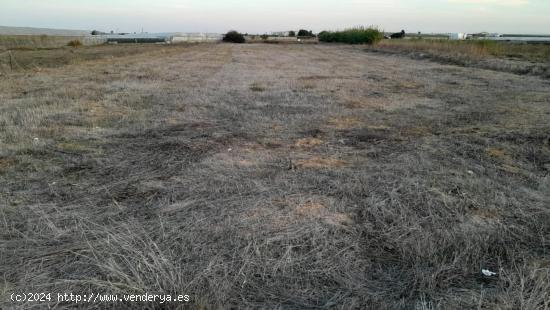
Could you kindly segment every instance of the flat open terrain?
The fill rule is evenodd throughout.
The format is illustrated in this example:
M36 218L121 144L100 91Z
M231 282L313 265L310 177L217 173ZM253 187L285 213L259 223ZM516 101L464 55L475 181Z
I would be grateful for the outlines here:
M380 44L370 47L370 51L386 54L403 55L417 59L427 59L441 63L480 68L491 70L524 75L536 75L550 80L550 44L533 44L511 43L482 40L428 40L406 39L404 40L383 40Z
M0 307L45 308L46 304L9 302L12 292L135 293L189 294L189 304L117 304L117 308L189 308L348 309L415 309L454 308L549 309L550 299L550 80L540 77L449 65L368 51L364 48L335 45L208 44L188 46L144 48L140 53L109 56L83 59L61 66L32 67L2 73L0 81ZM109 308L113 305L91 303L83 307ZM60 309L77 304L51 302ZM481 275L484 268L498 274L489 277ZM111 48L134 49L132 45Z

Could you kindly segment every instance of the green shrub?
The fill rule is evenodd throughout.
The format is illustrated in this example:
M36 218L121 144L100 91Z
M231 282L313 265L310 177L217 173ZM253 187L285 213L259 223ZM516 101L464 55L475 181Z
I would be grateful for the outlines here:
M314 37L314 35L312 31L308 31L303 29L300 29L297 36L300 37Z
M73 40L69 42L68 43L67 45L71 47L75 47L74 48L82 46L82 45L81 41L77 40Z
M291 37L295 37L296 35L295 31L289 31L289 32L288 36Z
M324 42L336 42L336 39L335 32L325 31L323 31L318 34L319 41Z
M320 42L333 42L353 44L375 44L383 39L383 34L378 28L372 27L364 28L366 27L358 27L354 28L350 28L342 31L325 31L321 32L318 36Z
M268 39L270 37L266 34L264 34L260 36L263 41L264 39L264 41Z
M229 31L229 32L225 34L223 38L223 42L238 43L245 43L245 37L240 33L236 31Z

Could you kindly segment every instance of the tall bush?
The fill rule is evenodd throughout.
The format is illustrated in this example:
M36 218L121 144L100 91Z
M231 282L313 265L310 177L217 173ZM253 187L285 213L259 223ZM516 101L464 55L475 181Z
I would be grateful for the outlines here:
M333 42L353 44L375 44L383 39L383 34L378 28L374 27L354 27L356 28L351 28L341 31L324 31L318 34L319 41L324 42Z
M76 48L81 46L84 45L80 42L82 41L77 40L73 40L67 43L68 46Z
M229 31L229 32L225 34L222 40L223 42L236 43L245 43L245 37L240 33L236 31Z
M312 31L309 31L304 29L300 29L298 32L297 36L302 37L313 37L314 35Z

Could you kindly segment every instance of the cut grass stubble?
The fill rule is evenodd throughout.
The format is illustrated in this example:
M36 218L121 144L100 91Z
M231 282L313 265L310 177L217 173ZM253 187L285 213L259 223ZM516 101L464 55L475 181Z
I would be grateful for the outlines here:
M0 188L0 262L2 307L12 307L5 294L15 291L92 292L114 294L190 294L189 307L204 308L436 308L478 308L543 309L550 304L550 258L547 241L550 237L548 160L550 156L547 83L542 79L453 66L364 52L364 48L333 45L246 45L220 44L168 47L115 59L86 60L29 74L25 68L0 81ZM159 308L159 304L119 304L123 308ZM493 278L482 275L481 268L497 272ZM77 52L113 52L102 47ZM16 306L27 310L38 305L27 302ZM70 307L75 305L51 303L51 307ZM315 83L313 88L304 87L304 82Z

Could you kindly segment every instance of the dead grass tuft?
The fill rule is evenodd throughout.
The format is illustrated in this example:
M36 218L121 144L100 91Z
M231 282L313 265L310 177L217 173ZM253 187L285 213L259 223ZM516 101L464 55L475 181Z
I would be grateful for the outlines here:
M95 147L94 146L84 142L79 142L76 141L72 142L65 142L57 144L57 149L64 152L67 152L79 154L86 153L99 152L99 150Z
M352 224L353 222L349 215L341 213L335 212L330 212L322 202L314 200L309 200L305 202L298 205L296 209L296 214L300 217L304 217L310 219L320 220L330 225L337 226L347 226Z
M9 169L10 168L16 165L17 161L13 158L0 157L0 171Z
M499 211L495 209L483 209L480 208L476 209L470 210L470 213L475 216L479 217L480 218L493 220L491 219L497 219L499 216Z
M517 174L521 173L522 169L516 166L507 164L503 164L499 166L499 170L500 169L503 171L515 174Z
M323 140L316 138L301 138L303 139L298 139L295 144L296 147L306 148L310 148L321 145L323 144Z
M344 228L353 225L353 221L349 214L329 210L329 202L321 197L308 198L289 197L287 198L276 198L272 200L273 207L261 207L255 208L246 213L244 217L247 222L260 224L271 229L283 229L292 230L298 227L309 226L315 226L319 224L324 224L330 227L337 227Z
M347 108L352 109L369 109L375 111L382 111L385 109L389 109L393 108L391 102L385 98L350 98L343 101L342 105Z
M325 158L316 156L306 159L300 159L295 162L296 166L300 168L317 169L336 168L340 168L346 166L347 162L343 160L334 158Z
M72 40L68 42L67 45L68 46L75 48L81 47L83 45L81 41L79 40Z
M110 125L114 121L119 120L124 117L128 116L128 114L133 112L129 107L121 105L114 105L102 103L102 102L89 101L81 104L81 107L84 114L82 119L85 125L87 123L91 126L106 125Z
M505 152L504 150L497 148L487 148L486 151L487 154L492 157L497 158L503 159L504 158L508 159L509 157Z
M259 83L254 83L250 86L250 90L254 91L255 92L263 92L267 90L267 88Z
M338 129L348 129L358 127L362 123L358 118L354 117L334 117L330 119L329 120L328 124Z

